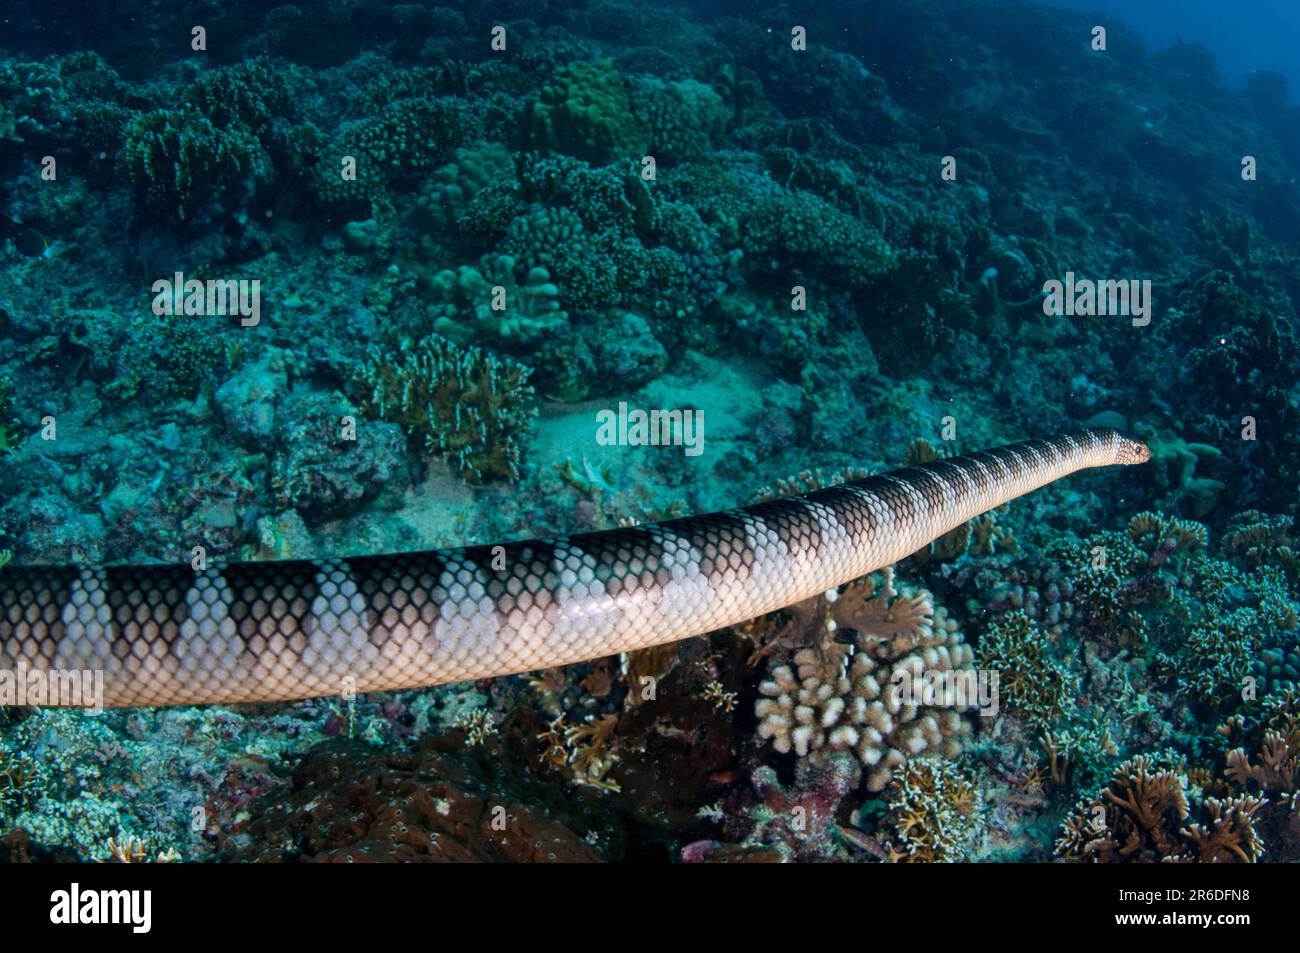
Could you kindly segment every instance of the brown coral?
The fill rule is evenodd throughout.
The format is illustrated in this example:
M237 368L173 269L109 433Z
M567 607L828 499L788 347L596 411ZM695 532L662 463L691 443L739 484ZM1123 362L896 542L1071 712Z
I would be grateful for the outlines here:
M1068 860L1091 862L1256 862L1265 850L1255 825L1255 815L1263 802L1249 796L1225 800L1205 799L1205 823L1186 824L1189 813L1187 778L1169 768L1158 766L1153 759L1138 756L1118 766L1100 797L1082 802L1067 821L1056 844L1056 855Z
M890 787L890 825L896 832L895 844L889 848L889 859L898 862L956 862L966 858L977 830L981 801L978 790L964 771L951 762L910 761L901 769Z

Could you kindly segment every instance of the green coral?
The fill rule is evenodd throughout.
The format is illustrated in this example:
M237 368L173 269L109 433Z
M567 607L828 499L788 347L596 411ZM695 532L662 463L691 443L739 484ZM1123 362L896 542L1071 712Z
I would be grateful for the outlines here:
M12 378L5 376L0 378L0 454L8 455L15 453L21 440L21 434L13 417L11 396L13 383Z
M126 126L124 143L118 158L118 168L134 187L138 199L149 212L163 219L184 222L191 220L203 208L234 195L252 174L260 149L252 134L235 129L220 130L194 106L183 105L177 108L154 110L137 116Z
M499 143L478 143L454 150L453 159L436 170L425 183L409 217L409 224L423 236L422 245L485 247L503 234L511 219L521 212L523 204L514 182L514 166L509 151Z
M540 339L567 327L569 315L560 307L558 290L545 268L535 267L528 270L522 281L518 279L515 259L508 255L483 256L478 267L466 266L441 271L431 279L434 296L441 301L434 327L436 332L458 344L488 343L506 349L536 345Z
M431 169L446 161L454 148L470 139L477 130L475 118L462 101L451 97L422 97L396 102L375 119L365 121L356 131L355 141L360 152L383 169L387 175L396 177L410 172Z
M1076 687L1077 679L1053 659L1047 638L1024 612L1016 611L1007 614L990 626L981 637L977 653L980 668L998 672L1000 689L1004 692L1009 705L1023 712L1030 722L1040 728L1045 728L1064 714Z
M287 111L291 96L284 69L275 68L265 56L250 61L210 70L200 75L182 95L182 101L193 106L221 129L239 129L257 136L266 134L275 118Z
M711 87L693 80L670 82L654 77L635 77L629 81L634 111L648 133L647 151L659 163L670 163L699 157L709 152L719 143L731 116L724 101Z
M0 139L23 144L59 132L67 115L63 107L64 94L63 83L56 67L49 61L42 63L10 62L0 65Z
M644 154L649 141L647 132L635 114L624 79L610 60L573 62L559 69L537 94L522 105L515 119L514 144L518 149L553 151L598 163L617 158Z
M612 229L627 235L644 234L656 216L656 203L647 184L629 163L616 163L595 167L572 157L529 154L520 159L518 175L521 195L527 202L548 206L564 206L577 214L587 229L598 232Z
M759 267L781 269L793 267L815 274L827 281L837 281L852 287L861 287L887 273L894 256L880 233L862 221L838 209L811 193L795 191L760 199L742 221L741 230L747 257Z
M620 303L620 281L640 271L640 258L634 250L620 249L619 244L635 239L622 239L609 232L594 235L587 231L580 216L568 207L536 207L513 220L499 249L515 257L521 266L529 269L544 268L561 289L563 299L572 307L583 310L596 310Z
M388 195L393 187L446 163L455 149L477 138L480 122L463 100L453 97L418 97L394 102L376 116L346 123L324 148L305 140L302 147L320 159L311 174L312 189L319 200L326 203L377 201ZM344 178L342 174L344 157L355 158L355 178Z
M475 348L463 348L440 336L432 335L394 355L373 349L357 374L357 392L363 411L401 425L409 433L422 438L428 452L439 454L466 482L477 483L493 479L519 480L524 447L536 415L532 389L527 383L531 369L513 361L493 357Z

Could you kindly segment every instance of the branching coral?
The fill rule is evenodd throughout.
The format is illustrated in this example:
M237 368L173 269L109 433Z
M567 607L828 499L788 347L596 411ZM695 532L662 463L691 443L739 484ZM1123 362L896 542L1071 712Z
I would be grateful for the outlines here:
M1223 537L1223 548L1229 554L1241 557L1251 569L1270 564L1281 568L1293 585L1300 580L1300 562L1295 549L1292 520L1284 516L1270 516L1255 510L1247 510L1235 515L1230 521Z
M238 129L220 130L194 106L184 105L177 108L153 110L139 115L128 124L117 167L133 185L139 199L149 212L166 220L189 221L206 205L238 196L252 174L260 152L256 138Z
M420 196L410 214L411 225L438 244L450 245L469 240L485 241L497 237L518 210L519 197L514 189L515 172L510 153L502 144L481 142L455 149L451 161L437 169L422 186ZM490 215L486 201L478 201L480 194L494 189L506 191L497 193L503 216Z
M1294 793L1297 789L1297 782L1300 778L1300 723L1285 733L1281 730L1270 728L1265 731L1257 763L1253 763L1243 748L1236 748L1228 753L1225 774L1232 783L1244 788L1252 784L1260 791L1271 796Z
M1009 705L1022 711L1032 724L1044 729L1065 712L1076 685L1076 678L1053 659L1047 639L1027 615L1018 611L1008 614L990 626L981 637L978 649L979 666L999 673L999 683Z
M1159 562L1169 555L1205 548L1208 544L1208 532L1205 526L1198 523L1171 518L1145 510L1131 518L1128 529L1128 536L1146 550L1153 553L1153 561Z
M203 72L182 95L182 100L192 105L218 127L224 129L237 128L258 136L265 135L275 118L287 112L291 95L285 72L274 67L266 57Z
M896 862L956 862L965 860L979 828L981 800L978 791L964 770L952 762L918 760L909 762L900 769L889 789L888 805L890 812L888 823L896 832L897 846L890 849L890 858Z
M568 315L559 305L559 291L546 269L539 266L529 270L521 282L517 277L516 259L508 255L488 255L481 260L478 267L465 266L441 271L431 279L432 295L441 302L433 330L460 345L487 343L506 350L535 346L540 339L568 326Z
M721 97L711 87L693 80L668 82L652 77L634 77L629 81L634 111L648 134L647 151L659 162L672 162L699 157L715 146L731 117Z
M0 376L0 455L12 454L16 451L21 438L12 412L12 391L13 383L12 378L5 376Z
M410 433L422 437L428 451L442 456L464 480L475 483L490 479L518 480L524 445L537 410L532 404L533 390L528 386L529 368L509 360L495 358L474 348L463 348L433 334L395 356L372 349L357 375L358 395L364 411L401 425Z
M1048 776L1058 789L1066 789L1074 785L1089 786L1095 782L1105 764L1119 753L1108 729L1096 722L1092 724L1043 733L1042 740L1048 759Z
M615 304L620 300L621 284L642 267L636 255L619 255L622 243L636 244L634 239L620 239L610 231L595 235L587 231L579 215L567 207L535 207L512 221L499 248L516 259L520 266L527 269L544 268L562 290L563 300L575 308L589 310L604 308Z
M792 267L820 276L825 280L837 280L851 288L864 286L885 273L891 265L892 253L880 233L867 224L809 193L795 191L759 200L742 223L746 255L752 267L785 272Z
M928 591L895 586L892 568L787 610L792 619L780 639L804 642L788 664L776 664L759 688L761 696L756 705L759 738L770 739L778 752L791 752L818 765L834 751L851 752L865 770L868 790L882 790L898 766L919 755L956 757L972 725L961 714L969 705L948 682L926 706L925 682L934 673L954 673L969 668L974 657L953 622ZM835 640L856 632L856 651Z
M1067 820L1055 847L1057 855L1068 860L1099 862L1255 862L1264 852L1264 845L1255 828L1255 814L1264 802L1248 796L1225 800L1206 798L1204 823L1188 823L1187 777L1146 757L1138 756L1117 767L1111 781L1098 798L1082 801L1073 816Z

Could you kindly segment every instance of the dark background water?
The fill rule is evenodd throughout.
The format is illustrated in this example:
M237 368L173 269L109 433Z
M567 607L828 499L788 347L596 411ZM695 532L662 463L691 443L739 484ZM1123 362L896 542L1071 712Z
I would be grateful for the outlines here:
M1300 37L1300 3L1295 0L1242 0L1230 3L1223 0L1044 0L1050 5L1072 10L1095 10L1120 20L1141 36L1152 53L1179 41L1202 44L1214 54L1218 68L1226 84L1239 87L1245 85L1247 75L1254 70L1267 69L1287 76L1292 102L1300 85L1300 57L1297 53L1297 41Z

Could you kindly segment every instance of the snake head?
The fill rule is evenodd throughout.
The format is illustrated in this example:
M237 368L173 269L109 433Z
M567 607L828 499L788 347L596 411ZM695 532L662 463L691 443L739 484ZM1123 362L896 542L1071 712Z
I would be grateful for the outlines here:
M1151 455L1149 448L1144 442L1120 433L1116 454L1115 463L1122 465L1133 465L1147 462Z

